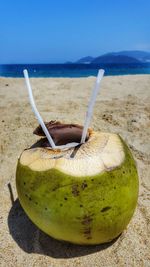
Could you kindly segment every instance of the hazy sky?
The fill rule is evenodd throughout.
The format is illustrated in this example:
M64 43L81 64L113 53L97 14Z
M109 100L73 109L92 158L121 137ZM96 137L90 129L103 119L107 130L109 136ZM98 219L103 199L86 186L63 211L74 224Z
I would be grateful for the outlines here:
M76 60L81 57L89 55L94 56L98 56L106 52L124 50L150 50L150 0L25 0L0 0L0 63L55 63Z

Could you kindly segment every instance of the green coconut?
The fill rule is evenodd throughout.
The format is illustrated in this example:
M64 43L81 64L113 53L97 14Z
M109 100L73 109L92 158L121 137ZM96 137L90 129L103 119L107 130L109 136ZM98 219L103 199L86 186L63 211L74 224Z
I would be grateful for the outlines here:
M19 199L22 206L29 217L39 228L52 237L56 239L82 245L99 244L111 241L122 233L122 231L126 228L132 217L137 203L138 193L138 177L135 162L131 153L128 147L118 134L90 131L86 142L75 148L69 148L65 150L53 150L46 146L34 146L25 150L21 155L18 161L16 176L16 183Z

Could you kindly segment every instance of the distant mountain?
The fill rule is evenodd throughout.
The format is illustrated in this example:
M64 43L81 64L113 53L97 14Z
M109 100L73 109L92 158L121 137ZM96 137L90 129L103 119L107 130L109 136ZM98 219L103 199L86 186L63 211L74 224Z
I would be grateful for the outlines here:
M113 52L109 53L96 57L95 58L90 56L84 57L73 63L88 64L98 64L102 63L115 64L122 64L139 63L143 63L150 62L150 52L135 50L131 50L133 51L127 51Z
M107 55L109 54L105 55L95 58L91 63L94 64L106 63L109 64L125 64L136 63L140 63L140 61L132 57L121 55Z
M137 50L133 50L131 51L122 51L118 52L108 53L110 56L110 54L113 55L117 55L115 56L119 55L122 55L131 57L135 58L140 61L145 62L150 61L150 52L143 51Z
M83 64L81 63L87 64L91 63L94 59L94 57L89 56L85 56L87 57L84 57L76 61L75 63L78 63Z

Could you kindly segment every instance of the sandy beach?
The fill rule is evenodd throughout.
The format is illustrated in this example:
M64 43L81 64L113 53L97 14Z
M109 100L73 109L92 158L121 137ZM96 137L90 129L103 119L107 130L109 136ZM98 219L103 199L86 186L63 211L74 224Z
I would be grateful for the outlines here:
M134 215L130 223L127 228L118 239L109 244L89 247L73 245L57 241L49 237L37 228L28 218L22 209L18 201L15 183L15 175L17 159L24 148L28 147L38 139L32 132L38 124L32 112L29 102L24 80L20 78L0 78L0 153L1 168L0 189L0 266L5 267L13 266L18 267L75 267L79 266L84 267L125 267L150 267L150 152L150 75L128 75L126 76L116 76L104 77L101 86L101 91L97 99L92 122L91 127L97 130L119 133L128 144L133 154L137 164L140 185L138 205ZM89 98L95 81L95 77L90 77L86 78L32 78L31 82L37 106L45 121L56 120L69 123L76 123L83 124Z

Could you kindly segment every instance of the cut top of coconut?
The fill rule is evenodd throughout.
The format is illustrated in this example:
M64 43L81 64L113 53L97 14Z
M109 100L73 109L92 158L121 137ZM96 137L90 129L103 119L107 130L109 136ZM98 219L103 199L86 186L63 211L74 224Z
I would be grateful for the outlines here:
M121 165L124 161L125 155L122 142L120 138L117 134L98 132L90 132L90 136L87 142L76 148L71 148L65 151L50 150L46 148L40 148L42 147L28 149L23 152L20 158L20 163L25 166L27 166L34 171L46 171L52 169L58 170L63 173L74 176L80 177L94 175L98 174L104 171L109 171Z

